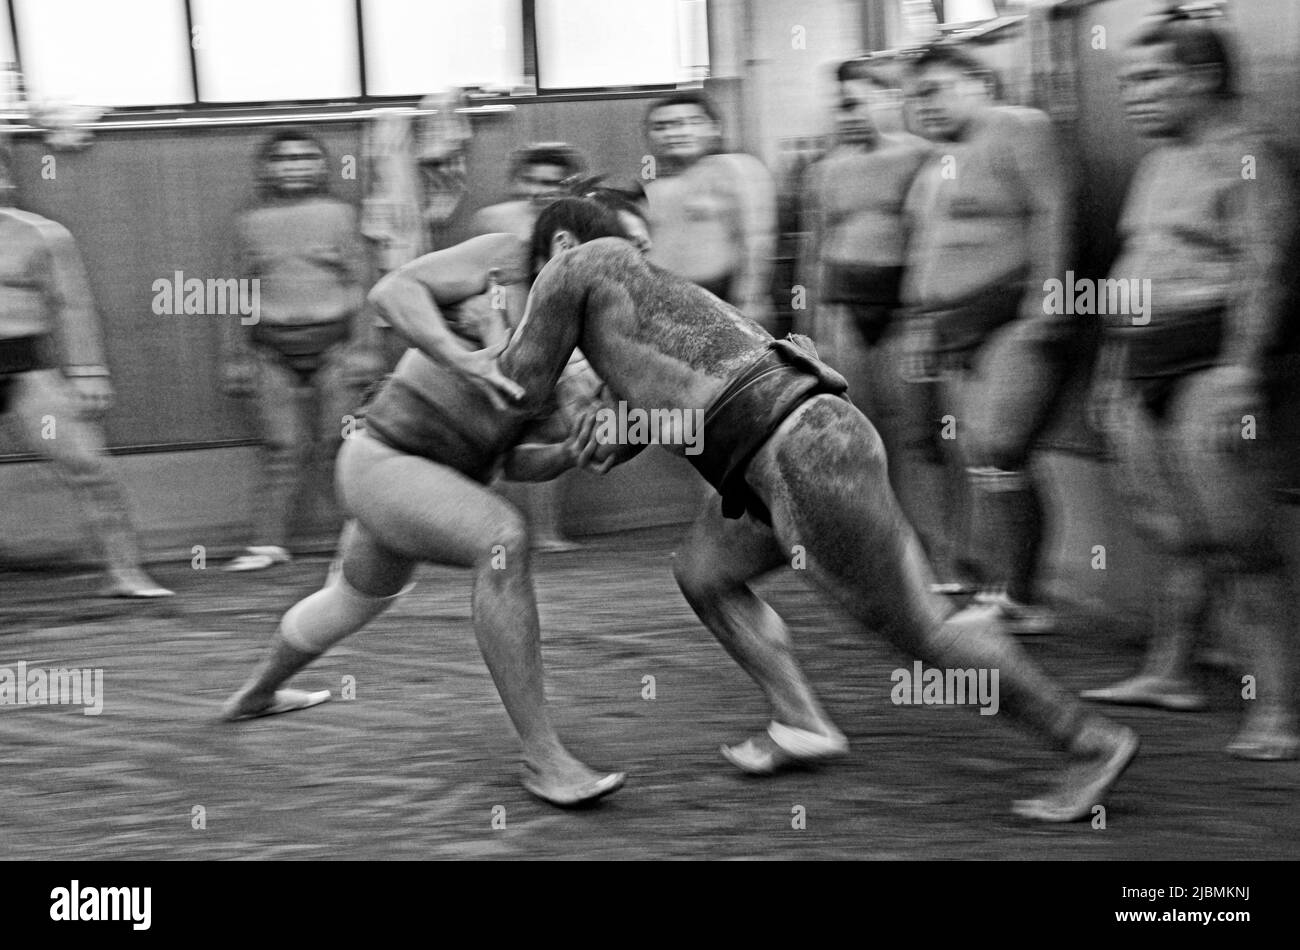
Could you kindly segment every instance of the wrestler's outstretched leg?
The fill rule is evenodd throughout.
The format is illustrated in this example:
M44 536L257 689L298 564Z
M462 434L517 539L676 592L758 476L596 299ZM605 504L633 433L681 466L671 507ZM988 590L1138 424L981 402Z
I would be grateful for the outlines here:
M223 708L223 718L231 721L307 708L329 699L328 691L307 692L282 688L287 680L344 638L362 629L398 599L415 566L415 561L388 550L355 521L344 526L337 556L324 587L288 609L274 635L267 655L243 687L228 700Z
M770 730L724 751L728 759L747 772L765 775L785 766L844 753L848 745L819 704L796 659L788 629L779 615L749 587L749 582L788 562L787 555L779 548L771 529L746 515L738 520L723 517L717 495L711 495L690 531L684 548L674 558L674 572L681 591L697 615L739 665L755 680L768 699L779 740L783 735L781 728L809 733L820 754L798 755L774 741Z
M1300 739L1293 697L1293 648L1288 635L1288 616L1294 616L1292 584L1282 569L1238 574L1236 592L1249 672L1255 677L1257 698L1248 703L1240 731L1226 750L1236 757L1260 760L1290 760L1300 755Z
M523 782L529 791L556 805L573 805L593 800L619 788L625 779L624 773L599 773L589 768L566 750L550 720L545 701L539 623L531 575L526 524L521 513L486 487L448 467L391 448L362 432L349 439L340 454L337 485L345 507L384 549L411 560L468 567L474 571L474 624L477 641L506 709L520 737L528 772Z
M1085 818L1118 778L1136 752L1137 740L1131 730L1090 713L1046 676L1002 628L994 610L969 609L952 616L950 605L927 589L931 576L914 531L906 522L887 482L885 457L877 434L865 417L840 399L819 396L793 414L751 463L748 479L767 499L780 545L802 544L807 552L809 576L869 628L881 630L897 647L934 666L947 669L998 669L1001 709L1070 755L1071 763L1056 789L1048 796L1016 804L1017 813L1044 820L1063 821Z

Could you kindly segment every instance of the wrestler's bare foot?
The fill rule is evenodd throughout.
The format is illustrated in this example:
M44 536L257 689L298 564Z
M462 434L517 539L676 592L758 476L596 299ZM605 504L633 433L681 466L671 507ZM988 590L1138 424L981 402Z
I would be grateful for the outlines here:
M229 698L223 706L221 716L223 720L231 722L246 719L279 714L309 708L327 701L331 695L328 690L309 692L301 690L282 688L269 692L246 687Z
M534 540L531 546L531 550L536 553L562 553L580 550L584 547L580 544L561 537L544 537Z
M767 731L734 746L722 746L721 751L724 757L739 769L751 775L771 775L787 769L811 767L826 761L844 756L848 747L846 738L832 726L826 725L814 731L786 727L774 722Z
M627 773L619 772L602 774L589 768L575 758L565 753L544 765L526 761L522 783L527 791L550 804L565 808L580 807L594 802L618 790L625 782Z
M1263 761L1278 761L1295 759L1300 753L1300 737L1296 730L1294 717L1277 710L1267 710L1248 715L1240 731L1226 749L1229 754L1239 758Z
M109 570L106 584L98 591L98 596L104 597L134 599L154 599L174 596L174 592L156 583L140 568L123 568Z
M1138 737L1131 729L1100 717L1094 717L1084 724L1071 749L1072 761L1066 768L1056 786L1051 792L1037 798L1013 802L1012 811L1021 817L1050 822L1068 822L1081 820L1091 816L1093 807L1101 803L1136 755L1139 745Z
M1080 694L1084 700L1124 705L1148 706L1173 711L1199 711L1207 706L1204 696L1185 680L1151 675L1138 675L1108 687L1085 691Z

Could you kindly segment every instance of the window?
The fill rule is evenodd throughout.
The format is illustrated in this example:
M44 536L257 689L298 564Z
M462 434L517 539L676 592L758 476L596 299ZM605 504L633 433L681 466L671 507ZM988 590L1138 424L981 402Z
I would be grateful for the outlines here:
M12 26L10 22L9 11L7 3L0 3L0 68L15 62L15 54L13 43Z
M536 84L540 91L670 85L704 79L709 71L707 0L97 0L0 0L0 70L21 58L21 80L30 101L126 107L345 100L376 96L419 96L455 85L505 92ZM0 78L0 113L12 100L13 75ZM541 73L532 76L532 49Z
M920 45L934 40L938 35L939 22L933 0L899 0L897 20L891 22L890 45L896 47Z
M25 84L33 101L58 101L106 106L176 104L194 101L186 41L184 6L172 0L15 0L14 9ZM9 62L14 57L3 53L13 38L7 35L0 44L0 59Z
M536 37L540 88L550 89L672 84L697 78L707 63L707 44L702 3L679 0L536 0Z
M360 95L360 65L355 24L355 8L351 0L192 0L194 44L201 101L218 103L352 98Z
M513 88L524 84L522 0L364 0L363 17L367 94L376 96L421 95L454 85Z
M944 0L941 6L944 24L961 24L982 22L996 18L998 14L995 8L993 0Z

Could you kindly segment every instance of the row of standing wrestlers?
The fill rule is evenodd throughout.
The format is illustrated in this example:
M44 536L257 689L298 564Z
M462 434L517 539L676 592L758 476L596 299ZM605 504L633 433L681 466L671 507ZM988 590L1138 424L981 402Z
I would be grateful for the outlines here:
M1054 304L1048 286L1067 277L1074 205L1064 159L1044 113L999 103L996 76L956 47L937 47L904 64L868 57L844 63L836 73L836 144L803 174L798 198L805 234L799 277L811 303L808 330L880 432L889 453L891 480L947 591L974 594L1024 633L1050 630L1055 618L1040 597L1036 576L1047 522L1037 449L1094 322L1106 323L1089 412L1107 438L1116 488L1132 521L1163 556L1151 647L1139 674L1090 697L1185 711L1205 705L1190 673L1196 645L1221 599L1235 606L1242 658L1259 691L1231 751L1254 758L1291 758L1296 751L1290 656L1295 590L1275 505L1295 443L1295 383L1278 370L1291 339L1285 270L1295 231L1292 177L1265 135L1245 123L1230 47L1214 26L1174 20L1154 25L1131 43L1121 80L1126 118L1153 146L1132 183L1120 224L1123 246L1109 277L1151 287L1145 311L1100 315ZM230 567L255 570L286 560L289 504L307 452L337 446L339 423L385 366L363 305L366 257L352 208L328 194L324 148L311 134L289 130L268 138L259 156L261 201L239 219L238 274L262 280L262 318L250 335L230 334L222 370L227 392L254 399L265 440L255 523L263 533ZM144 572L122 492L102 461L103 440L92 420L108 408L111 392L89 294L71 235L52 221L9 207L0 212L5 279L0 286L0 406L32 448L44 450L81 499L109 560L109 595L144 597L169 595ZM771 264L776 243L776 188L759 160L721 149L720 116L706 96L688 91L653 104L644 128L654 160L637 239L657 265L689 278L771 327ZM527 236L540 210L586 168L577 150L556 143L525 149L512 165L515 200L479 212L476 231ZM553 498L542 496L540 536L559 543ZM67 420L57 440L41 439L40 419ZM314 393L315 422L298 403L303 388Z

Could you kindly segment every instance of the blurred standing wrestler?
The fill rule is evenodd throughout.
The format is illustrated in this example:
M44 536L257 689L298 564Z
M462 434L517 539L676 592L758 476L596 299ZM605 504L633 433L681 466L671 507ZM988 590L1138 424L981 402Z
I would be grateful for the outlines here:
M1021 632L1042 632L1052 625L1051 613L1037 604L1035 577L1045 533L1041 483L1032 466L1033 451L1057 404L1072 343L1080 325L1077 317L1044 314L1042 289L1048 279L1065 277L1070 222L1069 191L1048 116L1037 110L995 104L996 76L961 49L939 46L928 49L910 65L910 93L919 130L936 144L931 161L916 179L907 203L915 226L905 287L911 338L921 365L938 366L941 374L942 444L965 474L965 511L957 528L955 566L970 573L982 588L981 599L995 603Z
M471 567L474 573L473 620L479 646L524 749L526 789L548 802L565 807L593 800L620 788L624 774L594 772L566 749L552 724L545 699L538 615L530 568L528 525L518 511L487 486L502 469L513 479L549 479L591 457L583 457L595 420L591 412L552 416L534 425L539 414L516 403L528 392L552 390L559 375L517 382L503 376L493 356L505 344L508 329L492 299L496 288L530 284L534 269L550 255L551 244L622 235L615 214L591 202L572 202L557 212L544 211L530 244L506 232L482 236L417 259L380 279L368 298L411 347L366 409L365 428L347 440L338 458L338 490L350 517L325 587L292 607L283 617L266 659L224 708L226 719L240 719L303 709L329 699L329 693L280 688L292 675L385 611L405 590L419 562ZM601 387L581 360L571 363L560 385L567 401L590 402Z
M330 469L341 441L345 416L358 407L363 386L381 373L382 357L360 344L370 338L362 305L368 266L354 208L328 194L326 153L323 144L310 133L291 129L274 133L260 147L257 159L261 194L258 206L241 214L237 222L238 276L260 281L260 312L245 336L243 327L228 326L222 388L228 395L253 399L262 438L261 472L253 507L253 544L223 569L230 571L255 571L289 561L288 539L293 499L309 469L305 463L315 448L322 456L317 463ZM309 411L304 413L300 398L305 392L311 399Z
M512 233L525 241L529 240L538 215L551 202L565 193L564 182L586 171L587 163L580 151L568 143L558 142L535 143L518 150L512 157L510 171L511 200L482 208L475 213L470 226L473 234Z
M529 241L538 215L552 201L564 193L564 182L586 171L586 162L580 151L565 142L533 143L512 155L510 174L512 195L511 200L480 209L471 220L470 231L473 236L500 233L513 234L522 241ZM558 479L527 484L522 491L532 528L532 543L535 551L558 552L573 550L580 546L564 538L561 523L561 487ZM526 295L526 285L514 284L504 290L500 303L511 327L517 324L522 314Z
M812 333L821 357L847 377L851 397L878 429L888 454L893 485L910 520L916 525L928 553L938 546L927 527L934 519L942 469L937 464L905 467L929 446L937 452L937 437L931 424L934 389L904 384L902 339L895 316L899 309L907 240L904 204L910 186L931 151L927 141L902 131L886 132L880 127L901 124L893 118L902 93L880 62L861 57L841 64L837 70L836 145L805 172L801 205L807 239L800 268L814 309ZM899 449L903 441L909 442L909 452Z
M109 578L103 596L155 599L173 594L153 581L141 567L139 547L123 491L109 469L103 435L95 420L110 408L113 392L103 354L100 329L80 255L69 231L54 221L11 207L13 186L9 174L9 153L0 141L0 419L8 418L28 449L51 460L54 472L76 497L102 549Z
M652 174L642 170L648 200L650 232L655 245L650 258L655 264L696 283L765 326L771 323L770 285L776 241L776 187L771 175L759 159L744 153L721 153L721 118L714 103L701 91L683 91L652 103L647 112L644 126L653 161Z
M1121 79L1126 118L1138 133L1158 143L1140 165L1126 201L1121 227L1125 245L1111 272L1112 279L1149 281L1150 307L1143 317L1110 316L1098 395L1128 515L1165 558L1151 646L1140 673L1115 685L1083 694L1091 699L1185 711L1204 707L1205 698L1189 679L1190 656L1217 596L1234 600L1236 625L1256 691L1229 753L1249 759L1294 759L1299 745L1294 708L1294 627L1298 594L1285 560L1284 522L1272 496L1300 444L1295 380L1280 377L1275 356L1296 322L1286 306L1287 249L1296 229L1297 192L1292 173L1266 138L1243 123L1230 48L1221 31L1205 23L1169 18L1147 26L1131 41Z

